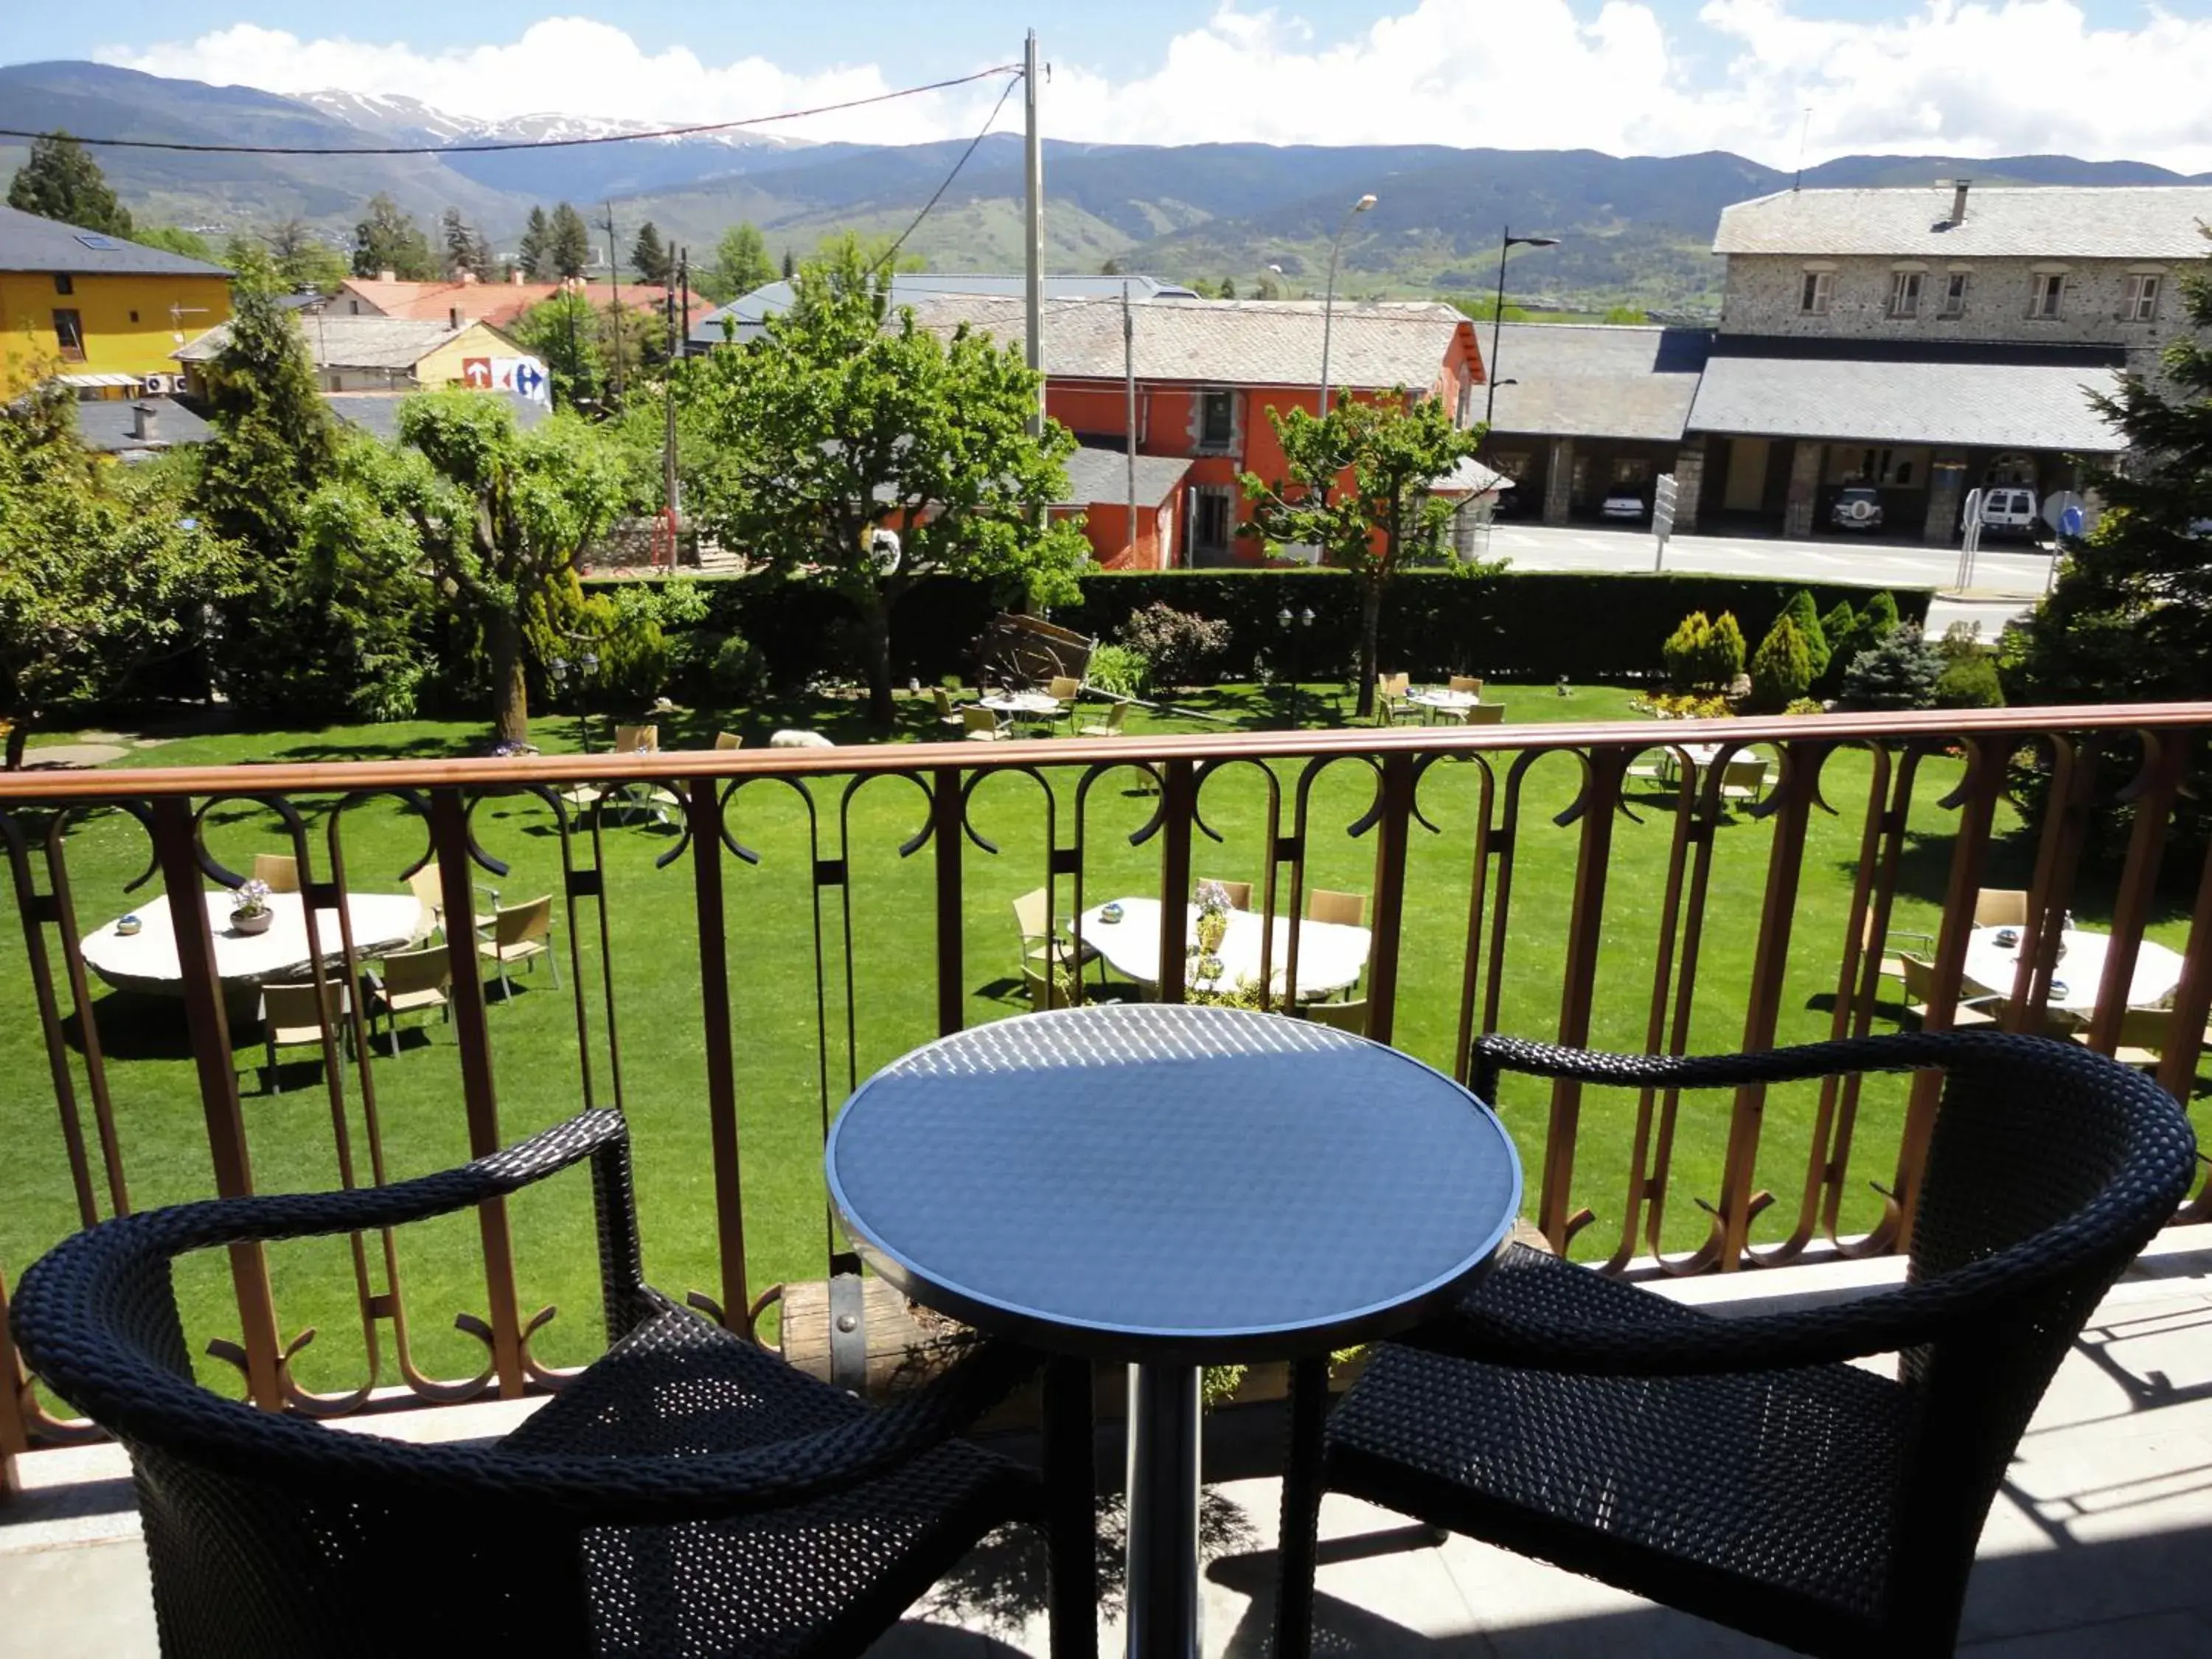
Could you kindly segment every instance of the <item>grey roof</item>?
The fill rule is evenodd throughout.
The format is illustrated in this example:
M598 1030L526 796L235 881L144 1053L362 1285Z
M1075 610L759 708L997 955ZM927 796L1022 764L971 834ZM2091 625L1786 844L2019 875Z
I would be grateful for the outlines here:
M1502 324L1492 374L1517 383L1497 385L1492 427L1502 433L1677 441L1682 434L1714 337L1705 329L1570 324Z
M1126 451L1085 446L1076 450L1064 463L1069 487L1057 506L1086 506L1096 503L1126 504L1128 489ZM1190 468L1188 459L1139 454L1137 458L1136 494L1141 505L1156 507L1173 494Z
M100 453L114 453L204 443L213 434L209 423L189 409L165 397L139 399L106 399L80 402L75 404L77 430L86 447ZM133 435L136 406L143 402L155 411L155 432L150 441Z
M1134 323L1134 365L1139 380L1226 386L1310 386L1319 381L1323 331L1323 302L1304 301L1218 301L1163 298L1148 302ZM1339 303L1334 307L1329 374L1338 386L1425 390L1435 382L1458 331L1472 326L1455 307L1437 301ZM1045 307L1044 368L1054 378L1122 380L1124 345L1118 299L1112 301L1060 301ZM915 307L917 325L945 332L963 324L1006 340L1019 339L1025 325L1021 301L944 296Z
M231 274L222 267L164 250L144 246L124 239L91 231L0 204L0 270L54 272L78 275L169 275L226 277Z
M323 393L325 404L335 416L386 442L396 441L398 434L397 419L399 408L409 398L425 394L411 392ZM506 392L485 391L471 395L505 398L514 412L519 428L528 430L547 417L550 411L545 405Z
M2091 407L2086 391L2112 386L2112 371L2072 365L1735 356L1712 357L1705 370L1687 424L1692 430L1822 440L2111 453L2124 449L2126 441Z
M407 370L439 348L479 324L465 318L460 329L451 328L446 320L333 314L326 312L296 319L307 343L311 357L318 368ZM183 362L211 361L228 342L231 330L227 323L207 331L172 355Z
M1964 220L1950 223L1954 190L1948 186L1787 191L1730 206L1723 211L1713 246L1716 253L1949 258L2012 257L2056 258L2186 259L2203 257L2211 247L2200 230L2200 222L2212 220L2212 186L1970 186Z
M724 319L732 325L729 338L742 344L758 333L764 317L781 314L790 307L795 294L791 282L780 280L762 286L695 321L690 338L693 345L709 346L725 343ZM926 272L894 274L891 302L894 306L911 305L933 296L961 295L1023 299L1027 281L1024 274ZM1146 275L1046 276L1042 282L1046 300L1112 299L1117 302L1126 284L1133 303L1164 297L1196 298L1193 289Z
M1485 465L1472 456L1461 458L1450 471L1433 481L1431 487L1435 494L1478 495L1515 487L1514 480Z

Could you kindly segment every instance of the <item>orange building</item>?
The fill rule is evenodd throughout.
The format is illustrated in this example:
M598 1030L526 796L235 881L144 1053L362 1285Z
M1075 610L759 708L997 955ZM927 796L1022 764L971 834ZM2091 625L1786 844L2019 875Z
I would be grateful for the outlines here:
M1048 303L1043 326L1048 411L1086 447L1121 457L1128 428L1125 362L1133 360L1139 456L1187 461L1176 495L1147 515L1140 498L1138 538L1128 537L1125 485L1116 484L1088 510L1095 556L1108 568L1138 568L1259 562L1260 548L1237 532L1251 514L1237 480L1245 471L1279 479L1285 464L1267 411L1317 410L1324 317L1320 301L1218 301L1158 298L1131 307L1132 330L1126 350L1119 300ZM1462 426L1470 424L1484 374L1475 329L1456 308L1437 302L1338 303L1330 326L1330 378L1337 392L1373 397L1395 389L1443 398ZM1022 302L994 297L944 296L915 306L917 324L946 331L963 325L1017 339L1024 328Z
M483 283L470 276L459 280L430 282L399 281L385 272L376 278L349 277L324 307L333 316L385 316L419 320L480 321L501 330L509 327L523 313L572 287L601 307L618 302L626 309L661 313L669 290L653 284L525 282L519 275L507 282ZM711 301L695 293L688 298L695 319L714 308ZM678 290L676 301L681 309L687 297Z

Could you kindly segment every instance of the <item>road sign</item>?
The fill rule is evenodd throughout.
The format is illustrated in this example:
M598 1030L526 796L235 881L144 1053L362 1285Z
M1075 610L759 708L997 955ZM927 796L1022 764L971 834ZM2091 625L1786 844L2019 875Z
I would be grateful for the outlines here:
M462 360L462 380L470 389L489 390L495 384L492 361L489 357L468 357Z
M2086 514L2083 507L2079 501L2064 506L2060 514L2057 527L2061 534L2070 538L2080 537L2087 527Z
M1962 511L1963 534L1960 555L1954 586L1962 594L1970 585L1984 528L1982 512L1984 491L1977 488L1967 492Z
M1679 499L1679 481L1674 474L1659 475L1656 483L1652 527L1656 538L1655 572L1662 568L1666 544L1672 532Z

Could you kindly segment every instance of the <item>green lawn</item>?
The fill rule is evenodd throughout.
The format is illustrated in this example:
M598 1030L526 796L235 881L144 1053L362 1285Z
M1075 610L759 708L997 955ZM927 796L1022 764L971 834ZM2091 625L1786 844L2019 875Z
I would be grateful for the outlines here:
M924 799L908 780L884 776L844 794L842 780L817 781L811 844L807 801L779 781L750 782L736 797L734 830L762 862L725 861L750 1285L821 1275L827 1239L818 1154L824 1118L854 1080L934 1035L933 855L897 854L926 818ZM648 1272L666 1290L719 1292L690 859L656 871L671 831L610 826L604 840L623 1096L635 1128ZM96 1007L131 1204L141 1208L210 1193L210 1160L179 1008L102 992ZM1447 1067L1456 1028L1479 768L1444 762L1426 775L1420 804L1441 834L1416 833L1411 853L1396 1042ZM17 1084L0 1097L0 1266L12 1274L76 1221L10 892L0 897L0 1064ZM514 1139L578 1109L586 1066L603 1101L613 1075L594 908L584 903L587 1040L580 1045L574 1002L542 967L489 1014L504 1135ZM1577 789L1577 763L1564 754L1534 763L1525 778L1500 1025L1531 1036L1554 1032L1577 828L1552 822ZM969 1020L1022 1012L1011 900L1043 880L1044 793L1034 779L1008 775L976 791L973 825L1000 850L963 848ZM1861 754L1831 763L1807 852L1780 1040L1825 1037L1870 769ZM1656 796L1615 823L1592 1042L1643 1047L1672 813ZM599 1341L587 1182L575 1176L535 1191L513 1206L524 1313L560 1306L532 1350L547 1364L579 1364ZM258 1186L270 1191L337 1185L339 1121L365 1179L368 1131L356 1077L348 1071L342 1121L304 1058L285 1067L283 1093L261 1091L258 1042L240 1032L237 1054ZM1694 1013L1693 1048L1739 1047L1770 837L1764 823L1739 817L1719 830ZM456 1046L449 1030L434 1024L374 1065L387 1179L448 1167L467 1155ZM433 1377L472 1375L483 1352L451 1319L485 1309L474 1219L464 1216L403 1234L399 1266L415 1367ZM271 1254L283 1336L318 1329L295 1369L306 1386L337 1391L359 1384L362 1344L348 1245L337 1240L282 1246ZM418 722L362 728L182 735L117 766L467 754L484 739L474 723ZM1585 1099L1575 1165L1575 1200L1596 1212L1575 1253L1602 1258L1620 1242L1635 1100L1607 1091ZM1129 846L1155 802L1111 776L1091 792L1083 815L1086 901L1158 890L1158 845ZM1328 766L1312 790L1309 884L1369 891L1373 842L1342 833L1370 804L1372 773L1349 759ZM1706 1220L1692 1200L1716 1198L1730 1103L1724 1096L1683 1103L1663 1231L1670 1251L1702 1243ZM1265 853L1266 775L1237 766L1209 781L1200 808L1223 842L1198 838L1196 873L1258 881ZM89 929L125 909L148 844L130 817L92 816L69 839L79 921ZM555 890L561 849L548 812L534 800L493 799L475 815L481 842L514 868L498 884L508 902ZM1758 1182L1777 1195L1753 1232L1770 1242L1792 1231L1806 1175L1812 1091L1778 1091L1765 1114ZM1933 929L1954 816L1936 805L1960 770L1942 759L1923 768L1896 925ZM393 803L373 799L345 809L343 839L352 885L392 890L425 843L421 824ZM1868 1182L1893 1174L1902 1085L1874 1079L1861 1110L1844 1228L1864 1228L1879 1212ZM780 724L808 724L859 742L858 705L828 703L663 720L664 747L704 746L723 724L758 738ZM1626 690L1499 687L1514 722L1630 718ZM210 1259L179 1277L194 1345L236 1333L223 1266ZM234 868L279 845L274 816L242 802L210 816L210 847ZM845 918L837 889L821 892L825 996L817 1004L811 859L848 858L853 998L845 998ZM1534 1183L1543 1163L1547 1093L1523 1079L1501 1102ZM1240 725L1281 725L1282 705L1235 686L1200 696L1190 705ZM1985 883L2025 886L2032 850L2007 807ZM577 746L574 717L539 718L533 736L549 753ZM1053 780L1060 844L1077 839L1073 778ZM1310 687L1301 703L1308 724L1338 719L1336 688ZM1137 713L1131 733L1228 727ZM935 736L934 711L921 699L904 705L908 736ZM2187 917L2161 913L2153 935L2179 948ZM2075 908L2085 924L2104 919L2098 895L2086 891Z

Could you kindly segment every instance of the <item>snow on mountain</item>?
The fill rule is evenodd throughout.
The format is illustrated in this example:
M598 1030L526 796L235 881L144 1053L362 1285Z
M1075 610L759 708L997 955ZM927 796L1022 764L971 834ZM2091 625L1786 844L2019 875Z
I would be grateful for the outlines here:
M362 131L391 140L459 144L494 143L538 143L644 132L690 124L543 112L491 120L447 113L404 94L362 93L331 89L299 95L298 100ZM672 142L717 143L733 148L796 148L805 142L739 128Z

